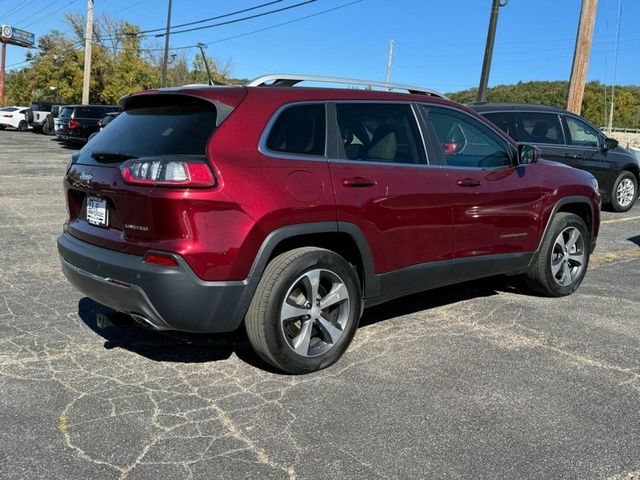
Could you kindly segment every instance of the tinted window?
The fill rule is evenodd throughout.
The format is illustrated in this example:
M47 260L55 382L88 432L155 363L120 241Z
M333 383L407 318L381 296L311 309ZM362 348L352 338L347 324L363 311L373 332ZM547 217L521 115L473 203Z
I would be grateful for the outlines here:
M164 99L152 99L156 104L152 106L142 105L123 112L110 123L109 127L96 137L81 152L83 161L90 161L85 153L89 154L94 151L127 154L137 156L146 156L180 154L202 155L206 153L206 144L215 128L216 118L215 108L212 104L181 97L172 101Z
M521 122L517 140L522 142L556 144L560 144L564 143L560 122L557 114L536 113L528 112L523 112L519 114Z
M337 111L337 120L341 138L339 157L343 159L414 164L426 163L425 155L415 118L410 106L405 104L348 104L340 103L336 105Z
M90 118L99 119L103 117L107 111L108 113L110 107L76 107L74 114L73 113L74 118Z
M600 135L597 130L591 127L587 124L579 120L569 116L565 117L566 118L571 144L579 146L587 146L600 147Z
M470 116L452 109L433 107L426 107L428 112L428 116L436 132L439 144L448 165L455 166L478 168L508 166L512 165L511 150L506 141L485 125Z
M18 110L18 108L14 107L4 107L6 108L2 108L0 111L9 112L13 112Z
M52 107L51 108L51 104L45 104L34 102L31 106L31 110L34 111L41 111L50 112Z
M67 107L65 107L61 109L59 116L60 119L65 118L70 118L73 111L73 108Z
M512 138L519 141L517 133L516 126L515 115L510 112L496 112L492 113L481 114L484 116Z
M325 148L325 104L295 106L288 108L281 113L270 131L267 143L267 148L274 151L293 154L314 155L324 156Z

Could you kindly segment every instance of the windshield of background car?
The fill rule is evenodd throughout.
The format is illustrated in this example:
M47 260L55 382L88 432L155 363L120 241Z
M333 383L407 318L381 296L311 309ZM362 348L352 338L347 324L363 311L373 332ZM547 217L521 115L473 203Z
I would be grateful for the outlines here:
M80 118L95 119L99 119L103 117L105 113L105 107L76 107L73 115L76 119Z
M92 152L116 153L130 155L138 157L164 155L205 155L207 142L216 127L216 110L214 105L204 101L183 97L178 99L163 100L153 99L148 102L140 102L138 108L130 108L119 115L81 151L81 160L85 163L90 162L90 156Z

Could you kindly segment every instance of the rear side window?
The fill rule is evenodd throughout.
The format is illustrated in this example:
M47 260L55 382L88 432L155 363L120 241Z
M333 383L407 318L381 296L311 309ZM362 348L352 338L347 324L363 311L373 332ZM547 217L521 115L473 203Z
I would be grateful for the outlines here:
M283 153L321 156L325 155L325 104L314 104L312 105L302 105L289 107L280 114L269 133L266 145L269 150Z
M521 122L521 130L518 135L518 141L534 143L559 144L563 144L564 140L558 114L553 114L526 112L520 113Z
M420 135L413 112L408 104L396 104L388 103L378 104L358 103L354 104L340 103L336 105L338 127L342 138L340 153L341 159L410 164L426 164L426 158Z
M39 111L50 112L52 108L51 104L45 104L34 102L31 106L31 110L34 111Z
M65 107L61 109L59 116L59 118L70 118L73 111L73 108Z
M520 141L517 134L515 116L512 112L495 112L493 113L483 113L481 114L516 141Z
M141 99L135 104L135 108L130 108L119 115L97 136L81 151L81 159L85 162L91 162L90 154L94 152L119 153L138 157L164 155L205 155L207 142L216 126L216 110L214 105L208 102L184 96L180 97Z
M427 107L428 117L436 133L439 144L445 158L447 165L471 168L492 168L508 166L512 166L512 150L505 140L486 125L468 115L462 113L449 108Z

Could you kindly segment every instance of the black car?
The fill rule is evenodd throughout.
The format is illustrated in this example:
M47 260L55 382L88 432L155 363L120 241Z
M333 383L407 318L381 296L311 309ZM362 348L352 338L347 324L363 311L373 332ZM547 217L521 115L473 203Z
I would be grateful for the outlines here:
M562 163L590 172L597 180L604 203L612 206L614 210L621 212L629 210L637 199L640 173L640 161L632 152L618 145L618 140L607 138L604 133L583 118L570 112L554 107L524 104L490 103L476 103L468 106L488 119L518 142L533 144L541 149L543 158Z
M97 132L100 127L98 122L108 113L120 111L120 107L116 106L100 105L72 105L62 108L59 117L59 124L55 134L59 140L70 142L86 142L92 133Z

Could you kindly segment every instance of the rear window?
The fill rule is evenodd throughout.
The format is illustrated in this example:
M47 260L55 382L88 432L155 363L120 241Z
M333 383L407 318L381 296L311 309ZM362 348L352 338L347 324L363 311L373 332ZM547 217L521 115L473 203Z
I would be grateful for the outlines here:
M2 108L0 111L9 112L13 112L18 110L18 108L14 107L4 107L6 108Z
M112 111L115 107L76 107L73 115L75 119L76 118L80 118L99 119L103 117L107 112Z
M39 111L50 112L52 108L51 104L46 104L34 102L31 106L31 110L34 111Z
M216 110L214 105L204 101L183 96L183 97L163 99L156 98L137 102L136 108L131 108L121 113L109 124L109 128L104 130L82 149L80 158L83 163L90 162L91 152L102 152L124 154L139 157L165 155L205 155L207 142L216 126Z
M59 118L70 118L73 111L73 108L65 107L61 109L59 116Z

